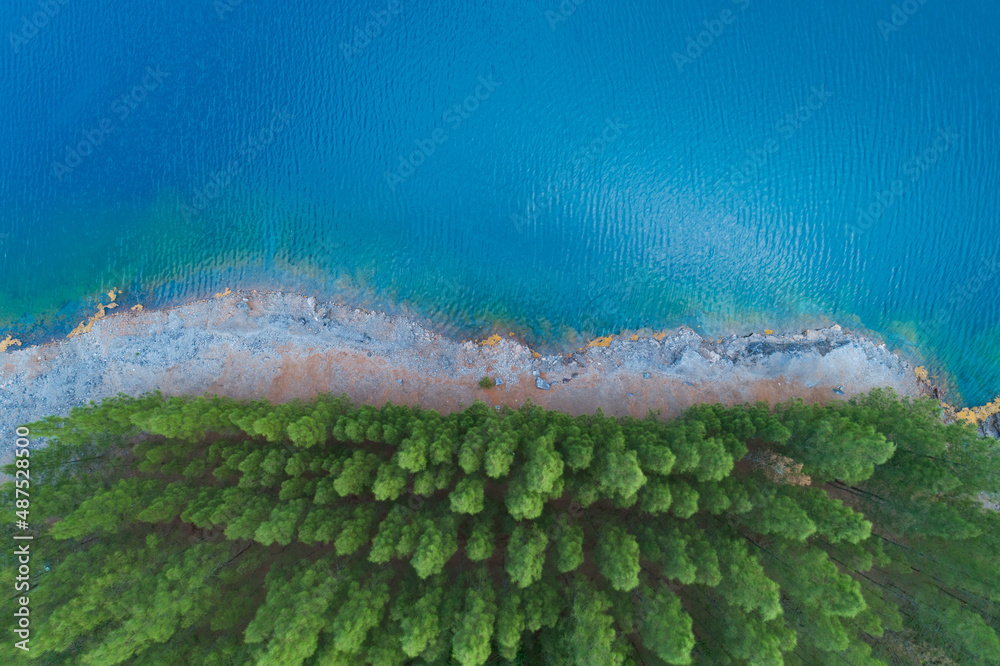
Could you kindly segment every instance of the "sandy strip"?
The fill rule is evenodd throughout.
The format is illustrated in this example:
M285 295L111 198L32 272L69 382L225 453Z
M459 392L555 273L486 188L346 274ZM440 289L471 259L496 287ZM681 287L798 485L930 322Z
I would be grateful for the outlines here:
M163 311L124 312L96 321L89 332L39 347L13 348L0 355L0 428L3 459L16 426L50 414L67 414L70 408L122 392L134 396L157 388L168 395L213 394L278 401L311 397L319 392L346 393L358 403L420 405L448 412L479 399L494 405L519 406L526 401L578 414L602 409L606 414L644 416L651 408L671 416L698 402L744 403L760 400L775 402L796 396L816 402L840 399L888 385L901 395L916 396L922 391L911 366L883 345L834 327L795 334L734 336L718 341L704 339L686 327L670 333L617 337L581 351L539 357L517 339L493 337L491 346L448 339L410 319L332 305L317 304L315 299L280 293L232 294ZM487 375L504 383L484 391L478 381ZM548 385L548 391L537 387L535 374Z

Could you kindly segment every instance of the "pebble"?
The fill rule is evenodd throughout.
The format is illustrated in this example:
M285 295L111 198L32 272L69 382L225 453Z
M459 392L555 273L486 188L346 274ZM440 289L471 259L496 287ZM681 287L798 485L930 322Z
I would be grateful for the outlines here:
M497 377L499 378L495 378L494 383L495 386L499 386L504 384L504 382L501 378Z
M551 385L540 377L536 376L535 380L535 384L538 389L545 390L550 390Z
M651 376L649 372L644 372L643 374L643 378L646 379L650 379L650 375Z

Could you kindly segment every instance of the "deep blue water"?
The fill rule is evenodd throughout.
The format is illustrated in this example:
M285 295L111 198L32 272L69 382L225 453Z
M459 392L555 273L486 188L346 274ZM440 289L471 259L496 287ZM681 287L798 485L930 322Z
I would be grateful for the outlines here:
M497 322L520 330L537 345L628 328L689 324L709 333L791 328L833 321L882 335L890 345L923 358L970 402L982 403L1000 393L1000 254L998 215L1000 136L1000 4L983 0L911 0L898 6L883 1L691 0L662 3L643 0L550 0L287 2L272 0L145 0L141 3L8 0L0 12L0 164L0 329L27 339L66 332L101 291L125 286L124 303L169 304L231 288L290 288L420 312L442 327L477 333Z

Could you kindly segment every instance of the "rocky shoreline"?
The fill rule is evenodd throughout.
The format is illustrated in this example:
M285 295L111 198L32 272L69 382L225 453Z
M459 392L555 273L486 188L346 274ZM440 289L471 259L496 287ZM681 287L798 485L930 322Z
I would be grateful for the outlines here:
M979 431L984 436L1000 439L1000 414L994 414L980 424Z
M670 417L699 402L745 403L760 400L772 402L798 397L814 403L842 399L880 387L892 387L901 396L916 397L930 392L907 362L882 344L834 326L800 333L764 334L708 339L685 327L669 332L641 331L598 339L560 354L540 355L508 333L479 341L459 341L440 335L415 320L325 303L291 293L229 293L214 298L160 311L131 311L93 319L82 334L41 346L9 349L0 355L0 429L6 442L13 442L13 428L51 414L67 414L72 407L121 393L136 395L159 389L169 395L214 394L279 401L311 397L320 392L346 393L358 403L420 405L449 413L478 399L493 405L517 407L527 401L577 414L602 409L606 414L644 416L652 409ZM995 433L1000 423L986 424L983 432ZM496 385L484 389L479 383L486 376Z

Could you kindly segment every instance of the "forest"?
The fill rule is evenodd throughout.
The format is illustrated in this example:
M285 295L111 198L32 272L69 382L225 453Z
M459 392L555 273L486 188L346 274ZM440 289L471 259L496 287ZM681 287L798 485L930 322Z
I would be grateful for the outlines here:
M976 664L1000 664L1000 515L980 501L980 492L1000 490L997 444L963 423L945 424L935 400L901 400L886 390L822 406L793 401L774 405L698 405L672 420L569 415L532 406L498 410L479 402L449 415L407 406L357 406L334 395L285 405L207 397L121 396L30 425L31 438L48 442L6 468L7 475L30 466L31 651L16 650L10 634L0 648L3 664L25 659L45 664L463 664ZM0 553L3 616L10 627L18 599L14 547ZM12 545L18 506L12 480L1 488L4 540Z

